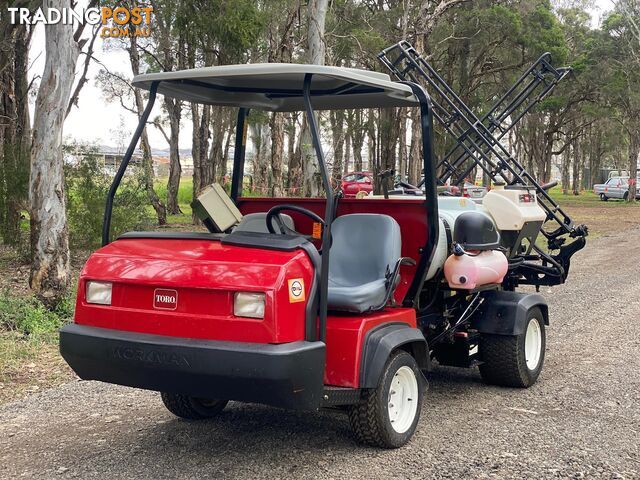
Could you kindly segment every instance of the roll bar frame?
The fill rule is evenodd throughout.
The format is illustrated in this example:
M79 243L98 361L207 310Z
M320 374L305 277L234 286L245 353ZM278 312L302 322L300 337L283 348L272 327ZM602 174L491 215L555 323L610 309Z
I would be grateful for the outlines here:
M422 249L415 276L405 297L403 304L408 307L416 305L437 244L439 229L436 178L436 166L433 151L433 117L431 99L423 87L414 82L402 82L410 87L418 100L421 116L421 127L425 178L431 178L425 189L427 220L428 224L427 243ZM323 187L326 193L325 226L322 236L323 245L330 245L331 227L335 213L336 198L331 187L330 179L314 109L312 103L312 97L324 93L311 91L312 72L304 75L303 89L298 93L303 97L304 107L315 153L317 158ZM156 81L151 84L149 99L112 183L107 196L102 231L102 246L110 244L110 233L111 219L115 195L129 164L155 102L160 81ZM246 107L239 107L236 128L234 160L230 197L235 204L241 198L246 148L247 120L250 110ZM326 248L322 253L320 271L318 340L325 342L326 338L328 275L330 249Z

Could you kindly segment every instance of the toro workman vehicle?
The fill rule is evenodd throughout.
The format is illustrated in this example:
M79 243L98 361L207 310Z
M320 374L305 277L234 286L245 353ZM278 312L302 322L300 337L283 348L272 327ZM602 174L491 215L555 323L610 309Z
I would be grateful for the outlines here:
M149 91L149 100L108 195L103 228L103 247L89 258L80 276L74 323L62 329L60 347L63 356L81 378L158 391L170 412L187 419L205 419L219 415L229 400L308 410L330 407L346 410L357 439L364 443L389 448L402 446L413 436L423 404L425 376L434 364L479 368L485 382L511 387L528 387L535 383L543 366L548 308L542 295L514 291L521 285L555 285L566 281L571 255L585 245L586 228L574 225L540 186L506 151L500 136L527 106L542 98L567 72L552 68L547 55L532 67L485 118L477 118L408 44L401 43L381 53L381 59L400 80L394 81L386 74L347 68L293 64L261 64L214 67L137 76L132 85ZM206 188L192 206L210 232L130 232L112 240L110 222L114 197L158 94L189 102L238 108L233 171L229 193L217 183ZM391 108L414 108L419 110L424 167L424 195L360 195L350 199L332 190L315 112L320 110ZM304 111L324 188L324 198L243 198L242 193L248 115L255 110L273 112ZM474 164L482 168L496 183L479 204L467 198L437 196L438 186L454 174L463 177ZM433 116L458 138L457 150L438 163L433 153Z

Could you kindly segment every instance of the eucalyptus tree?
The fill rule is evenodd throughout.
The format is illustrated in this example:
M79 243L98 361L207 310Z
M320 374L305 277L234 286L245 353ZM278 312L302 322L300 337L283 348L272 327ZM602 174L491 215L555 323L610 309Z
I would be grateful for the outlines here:
M70 278L69 263L69 245L64 182L62 140L63 126L72 92L77 61L87 39L82 39L83 23L76 26L61 23L48 25L45 31L45 65L36 100L33 127L29 186L30 214L31 264L30 287L47 306L55 306L65 295ZM70 0L44 0L42 8L71 8Z
M601 41L596 47L606 69L606 81L602 86L606 101L610 108L613 117L618 121L628 146L628 170L630 178L628 201L635 202L636 190L637 166L640 153L640 2L636 0L619 0L616 4L615 8L603 23Z

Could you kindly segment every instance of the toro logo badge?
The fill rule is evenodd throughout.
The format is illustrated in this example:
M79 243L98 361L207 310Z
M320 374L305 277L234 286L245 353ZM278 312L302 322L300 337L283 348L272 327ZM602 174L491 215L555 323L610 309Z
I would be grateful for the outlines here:
M301 302L305 301L304 280L301 278L296 279L288 279L289 299L290 303L294 303Z
M176 290L168 289L155 289L154 294L153 302L153 306L155 309L168 310L177 310L178 294Z

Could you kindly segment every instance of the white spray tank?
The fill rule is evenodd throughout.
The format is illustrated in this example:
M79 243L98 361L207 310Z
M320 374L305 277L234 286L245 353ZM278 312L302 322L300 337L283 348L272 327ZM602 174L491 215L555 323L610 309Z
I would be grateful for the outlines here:
M507 186L497 184L484 196L482 207L493 219L502 236L502 243L509 251L509 257L516 253L529 253L536 240L546 216L545 211L538 205L535 188L531 187L519 186Z

